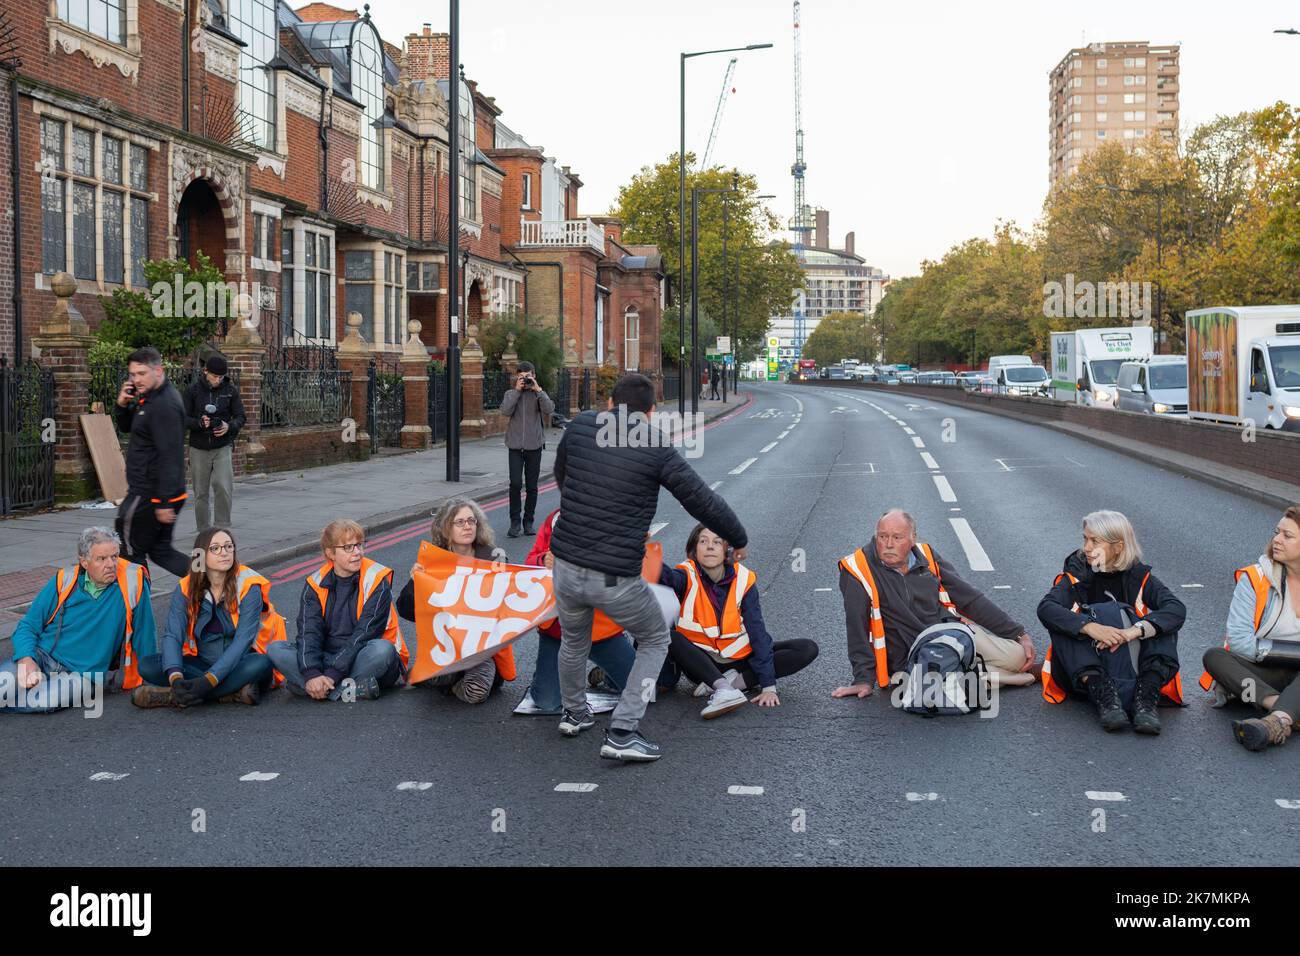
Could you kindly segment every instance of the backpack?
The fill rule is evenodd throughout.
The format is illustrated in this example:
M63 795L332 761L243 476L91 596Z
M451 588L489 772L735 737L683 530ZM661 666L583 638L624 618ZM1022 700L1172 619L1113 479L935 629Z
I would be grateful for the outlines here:
M961 622L944 622L927 628L920 633L910 649L906 666L906 680L898 704L904 711L929 717L966 714L989 708L989 676L982 657L976 652L973 631Z
M1126 712L1132 712L1138 673L1138 662L1140 651L1140 641L1130 641L1114 652L1102 648L1098 654L1104 672L1113 681L1119 693L1122 705ZM1138 618L1132 606L1116 600L1108 593L1112 600L1081 606L1080 612L1088 617L1089 621L1120 629L1130 628Z

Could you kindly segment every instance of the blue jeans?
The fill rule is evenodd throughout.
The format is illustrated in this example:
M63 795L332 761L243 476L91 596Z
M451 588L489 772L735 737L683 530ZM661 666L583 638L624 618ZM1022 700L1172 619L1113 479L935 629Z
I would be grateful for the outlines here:
M201 695L207 701L238 692L246 684L258 684L263 691L269 689L272 678L272 663L267 655L250 649L235 665L225 679ZM167 687L169 682L165 669L162 655L153 655L140 658L138 667L140 675L146 684ZM182 663L183 678L187 680L202 677L215 661L206 661L195 655L184 655Z
M44 679L33 690L23 693L17 688L17 662L14 658L0 665L0 712L39 714L51 713L69 706L82 704L89 689L88 684L93 675L70 672L40 648L35 648L33 659L44 675ZM20 696L26 697L21 704L17 702ZM57 684L50 678L58 674ZM7 704L9 700L16 701L11 705Z
M346 676L360 684L374 677L382 688L392 687L397 683L402 673L401 662L395 646L390 642L380 637L367 642L357 653L351 671ZM306 682L298 665L297 646L286 641L277 641L269 644L267 654L276 670L284 675L286 685L294 695L307 697ZM341 699L342 687L337 685L328 698L334 700Z
M539 633L538 652L533 681L528 691L540 713L559 715L562 711L562 699L559 681L558 663L561 641ZM635 651L627 637L622 634L591 644L589 660L602 668L610 682L622 692L636 656Z

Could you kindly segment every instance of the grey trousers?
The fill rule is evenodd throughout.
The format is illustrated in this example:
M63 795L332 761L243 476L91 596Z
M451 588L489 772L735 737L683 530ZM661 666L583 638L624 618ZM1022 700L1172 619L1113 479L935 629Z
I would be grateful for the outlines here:
M636 643L636 656L618 704L611 717L610 728L621 730L635 730L654 694L656 678L662 667L670 645L670 633L659 604L643 578L611 576L566 562L556 556L553 569L555 597L562 634L558 660L558 675L564 707L575 712L586 706L587 664L591 646L591 632L594 610L598 609L623 628L626 635Z
M230 529L231 525L231 507L233 491L233 446L229 445L215 450L207 450L190 447L190 465L195 494L195 514L197 531L202 531L213 526ZM215 501L215 523L209 506Z

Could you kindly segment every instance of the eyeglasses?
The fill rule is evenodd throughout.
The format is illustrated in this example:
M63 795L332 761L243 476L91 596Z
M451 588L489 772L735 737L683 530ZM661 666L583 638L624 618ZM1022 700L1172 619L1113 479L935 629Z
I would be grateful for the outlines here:
M209 545L208 550L209 553L217 554L224 553L234 553L235 549L235 545L231 542L226 544L219 544Z
M348 554L359 553L363 551L365 547L364 542L354 542L350 543L334 545L334 549L343 551Z
M456 519L452 522L454 526L463 528L476 527L478 523L476 517L468 517L466 518Z

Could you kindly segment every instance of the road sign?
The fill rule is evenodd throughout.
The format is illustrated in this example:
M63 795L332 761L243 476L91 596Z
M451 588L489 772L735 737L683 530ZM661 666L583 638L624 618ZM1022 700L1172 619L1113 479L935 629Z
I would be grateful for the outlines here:
M778 336L770 336L767 343L769 348L778 348L780 343Z
M719 336L717 339L716 351L720 353L731 353L731 342L729 336Z

